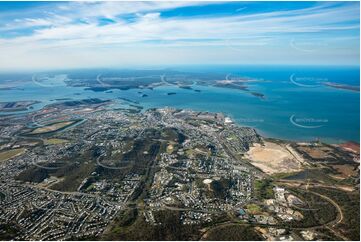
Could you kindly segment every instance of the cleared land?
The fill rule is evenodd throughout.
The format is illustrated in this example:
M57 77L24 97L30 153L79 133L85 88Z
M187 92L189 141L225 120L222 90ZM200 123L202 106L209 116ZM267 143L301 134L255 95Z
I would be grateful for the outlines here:
M339 173L341 179L344 178L355 176L357 176L359 171L353 166L345 164L346 165L336 165L330 166Z
M300 146L297 148L306 153L312 158L317 160L318 159L323 159L328 158L330 157L329 152L332 152L332 149L327 147L320 147L304 146Z
M69 142L69 141L65 139L51 138L49 139L45 139L43 140L45 145L57 144L61 144Z
M355 153L360 154L360 144L353 142L349 142L345 143L338 145L347 151L351 151Z
M53 132L66 127L76 122L77 121L65 121L63 122L62 122L50 124L46 126L37 128L30 132L29 134L41 134L51 132Z
M293 172L301 170L301 165L299 161L295 158L293 154L289 152L289 150L278 144L270 142L265 142L264 145L258 144L254 144L246 154L245 157L250 160L253 165L259 168L264 172L268 174Z
M0 152L0 163L1 161L5 161L7 160L23 153L26 149L24 148L17 148L19 149L14 149Z

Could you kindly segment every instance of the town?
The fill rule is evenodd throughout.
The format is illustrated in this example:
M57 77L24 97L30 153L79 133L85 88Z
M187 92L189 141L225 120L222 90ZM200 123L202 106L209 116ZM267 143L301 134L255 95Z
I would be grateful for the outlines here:
M216 222L224 215L230 216L230 221L255 225L254 233L264 239L289 240L311 240L319 238L314 230L299 230L296 234L291 228L282 228L283 223L301 221L304 217L301 209L308 204L282 185L259 186L270 177L244 158L254 144L261 144L265 141L254 129L235 125L231 119L220 113L211 113L169 108L143 110L128 100L118 101L128 107L118 108L110 108L114 101L93 99L76 102L67 101L49 105L34 113L22 116L3 116L1 122L5 124L0 131L1 139L0 188L0 234L5 238L17 240L65 240L101 238L115 227L114 223L121 212L136 210L143 211L139 216L150 226L159 226L164 222L157 218L157 213L164 210L179 213L180 226L208 226ZM258 196L264 189L268 191L267 195Z

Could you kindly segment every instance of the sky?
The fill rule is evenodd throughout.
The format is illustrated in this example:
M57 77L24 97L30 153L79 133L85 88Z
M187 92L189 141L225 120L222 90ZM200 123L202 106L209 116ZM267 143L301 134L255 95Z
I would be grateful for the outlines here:
M237 64L268 65L359 65L360 7L359 2L213 2L196 1L96 2L0 2L0 70L21 70L108 67L112 68L183 65Z

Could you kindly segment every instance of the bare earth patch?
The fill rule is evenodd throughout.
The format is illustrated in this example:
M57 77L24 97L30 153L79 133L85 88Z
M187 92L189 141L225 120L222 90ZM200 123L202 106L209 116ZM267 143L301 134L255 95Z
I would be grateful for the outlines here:
M61 144L69 142L67 141L69 140L55 138L51 138L49 139L45 139L43 140L45 145Z
M354 167L350 165L344 164L346 165L333 165L332 168L334 169L339 173L340 173L341 178L346 178L352 176L356 176L358 174L358 170Z
M328 147L318 147L304 146L300 146L299 149L304 152L306 153L314 159L324 159L330 157L329 152L333 152L331 151L333 150Z
M40 134L49 132L53 132L63 128L70 125L74 123L74 121L63 121L65 122L61 122L52 124L42 127L41 127L35 129L31 132L28 134Z
M249 159L253 165L259 168L264 172L268 174L281 173L300 171L301 169L301 164L294 156L291 152L284 147L278 144L270 142L265 142L264 145L258 144L254 144L246 154L245 158Z
M18 155L24 154L23 153L27 150L23 148L16 148L18 149L14 149L5 151L1 151L0 154L0 161L5 161Z

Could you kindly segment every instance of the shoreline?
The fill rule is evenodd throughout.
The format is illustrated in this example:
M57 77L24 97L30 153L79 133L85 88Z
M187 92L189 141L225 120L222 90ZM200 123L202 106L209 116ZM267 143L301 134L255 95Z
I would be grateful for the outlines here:
M223 115L231 118L232 122L240 126L254 128L261 136L265 138L278 139L283 140L289 142L313 142L317 139L314 138L300 137L293 138L289 137L283 133L279 135L273 132L271 133L265 130L260 127L255 127L251 125L248 125L246 121L242 123L234 117L234 114L224 111L220 111ZM32 101L36 103L34 103L33 109L29 109L22 111L18 111L0 112L0 117L6 117L14 115L26 115L30 113L39 111L49 105L53 105L60 102L49 103L37 101ZM360 143L360 139L347 139L340 137L323 137L319 135L314 136L319 138L321 142L328 144L334 144L338 145L343 144L349 142ZM152 106L147 104L147 102L143 103L142 101L135 101L125 98L119 97L113 99L118 99L126 102L135 103L144 107L142 112L153 108L161 108L168 107L167 105L163 106L159 106L152 104ZM170 106L170 107L178 109L198 111L202 112L219 113L216 111L209 111L209 109L204 109L200 107L190 107L182 108L174 107ZM78 101L84 99L73 99L69 101ZM25 102L23 101L16 101L19 102ZM37 105L42 103L43 105Z

